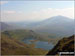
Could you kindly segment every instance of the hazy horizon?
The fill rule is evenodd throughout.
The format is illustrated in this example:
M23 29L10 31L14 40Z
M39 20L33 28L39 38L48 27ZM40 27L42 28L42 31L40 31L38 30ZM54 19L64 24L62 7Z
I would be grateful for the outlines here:
M58 15L57 16L53 16L48 18L37 21L29 21L31 20L25 21L27 20L21 21L2 21L0 22L11 23L18 23L23 22L27 23L28 22L29 23L40 22L50 19L52 19L52 17L57 17L61 16L61 18L64 17L68 19L75 20L73 18L65 17L67 16Z
M35 1L31 0L33 1L27 0L28 1L18 0L18 1L16 0L12 1L14 0L6 1L2 0L1 2L0 0L0 7L1 5L0 13L1 17L0 15L1 20L0 23L1 41L1 55L10 55L8 56L15 55L32 55L30 56L42 55L46 56L49 55L53 56L64 55L66 54L66 55L74 55L74 38L75 34L74 32L75 28L74 21L75 17L74 19L74 1L56 1L52 0L50 1L46 0L42 1L44 0ZM69 52L69 53L65 54L67 53L65 52ZM71 51L73 53L70 53ZM63 52L65 53L62 53Z
M64 16L69 18L74 19L74 1L0 1L1 9L1 21L4 22L13 22L28 21L36 21L34 22L44 20L54 16L58 16L59 15Z

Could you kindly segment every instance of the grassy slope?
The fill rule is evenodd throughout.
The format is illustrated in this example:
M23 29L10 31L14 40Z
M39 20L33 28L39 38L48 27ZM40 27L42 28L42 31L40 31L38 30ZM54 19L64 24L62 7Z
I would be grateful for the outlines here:
M28 45L18 41L12 38L11 38L7 35L2 33L1 38L2 36L1 41L1 54L4 55L34 55L38 54L36 55L42 54L43 54L43 55L47 53L47 51L40 49L34 48L33 45Z
M10 31L6 31L2 32L2 33L7 35L11 37L12 38L19 40L23 40L27 38L34 38L40 40L49 40L47 38L49 37L44 36L40 36L42 35L38 34L35 32L31 30L12 30Z
M74 35L72 36L68 37L70 38L65 38L61 39L51 51L49 51L47 55L54 55L59 53L57 52L74 52Z

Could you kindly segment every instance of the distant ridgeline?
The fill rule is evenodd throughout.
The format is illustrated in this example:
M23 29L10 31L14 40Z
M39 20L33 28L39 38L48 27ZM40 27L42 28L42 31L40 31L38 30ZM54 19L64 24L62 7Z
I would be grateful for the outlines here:
M67 51L67 54L69 52L68 56L69 54L70 56L71 52L75 52L74 51L74 47L75 47L74 41L74 37L75 35L71 36L67 38L64 38L59 41L58 42L53 49L49 51L47 55L54 55L64 52L64 56L65 55ZM73 54L75 53L72 53ZM63 55L63 54L62 53L62 55Z
M58 15L58 16L51 17L41 21L35 22L25 22L27 21L21 22L0 22L1 26L0 29L1 27L1 31L9 30L22 29L27 29L32 30L41 34L46 35L47 35L52 38L53 37L58 37L71 36L74 32L74 20L67 17L62 16Z
M2 32L2 34L8 35L11 39L12 38L22 41L28 38L32 38L41 40L45 40L44 37L41 36L35 32L31 30L23 30L19 29L21 30L10 30Z

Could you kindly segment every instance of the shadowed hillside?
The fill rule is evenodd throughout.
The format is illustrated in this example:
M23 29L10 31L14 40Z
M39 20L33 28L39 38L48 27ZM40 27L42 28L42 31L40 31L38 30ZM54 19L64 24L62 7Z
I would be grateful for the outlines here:
M59 53L57 52L74 52L74 35L72 36L68 37L70 38L65 38L61 39L51 51L49 51L47 55L55 55Z

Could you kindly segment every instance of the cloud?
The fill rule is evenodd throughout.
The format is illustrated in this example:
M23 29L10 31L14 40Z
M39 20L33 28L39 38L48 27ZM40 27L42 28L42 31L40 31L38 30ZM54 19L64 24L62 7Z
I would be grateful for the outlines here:
M52 8L48 8L46 9L42 9L38 11L33 11L29 13L27 13L20 11L2 11L1 13L1 17L2 21L35 21L44 20L51 17L59 15L65 16L70 18L74 19L74 8L70 8L56 9Z
M16 11L3 11L3 13L12 14L16 13Z
M8 3L8 1L0 1L0 5L2 5Z
M41 10L38 15L41 16L39 15L46 17L50 17L60 15L65 16L70 18L74 18L74 8L69 8L57 9L48 8L48 9Z
M61 15L74 19L74 8L64 8L66 9L62 9L60 12L60 16Z
M50 8L46 8L48 9L43 9L39 11L34 11L30 14L29 15L30 18L34 20L43 20L47 18L49 18L55 16L61 15L67 17L74 19L74 8L68 8L58 9Z

